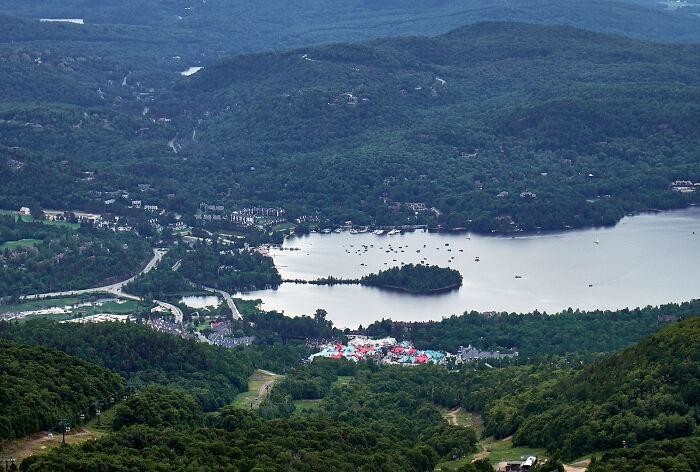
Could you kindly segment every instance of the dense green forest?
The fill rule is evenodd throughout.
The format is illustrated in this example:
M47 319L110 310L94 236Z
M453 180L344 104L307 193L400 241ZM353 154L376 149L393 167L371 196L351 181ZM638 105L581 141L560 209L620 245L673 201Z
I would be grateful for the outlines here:
M157 385L145 388L116 407L112 426L115 432L82 446L63 448L23 461L22 470L49 471L88 471L98 463L115 470L186 470L209 470L234 465L240 470L290 470L314 470L319 467L341 470L432 470L438 462L466 457L475 450L477 434L469 428L448 425L443 416L445 409L459 407L484 415L485 436L505 437L514 433L514 444L544 447L568 461L587 453L610 450L593 460L591 471L638 470L653 467L668 471L697 460L693 435L698 420L697 415L700 317L674 323L623 352L591 363L570 362L566 357L553 357L543 362L494 368L478 363L455 372L439 366L408 368L322 359L290 369L255 413L224 406L215 416L204 414L202 402L196 400L196 390L173 382L151 382L186 388L174 390ZM109 352L111 348L89 339L112 337L133 352L134 341L128 344L129 337L138 337L138 328L128 325L111 327L66 327L69 331L87 329L91 336L77 332L78 343ZM34 336L43 344L51 344L50 337L61 341L67 334L51 324L32 323L0 325L1 336L23 341ZM153 349L169 353L171 360L198 357L191 351L174 351L156 344ZM206 352L213 365L231 364L232 357ZM256 357L245 350L228 351L240 362L247 356ZM470 472L488 470L483 462L461 469ZM106 355L77 354L105 364ZM66 341L57 347L70 351ZM99 336L94 330L110 329Z
M618 449L603 454L601 458L593 461L588 469L589 472L633 472L641 470L653 472L664 471L689 471L700 469L700 437L660 441L648 441L634 448Z
M574 459L586 453L613 448L638 445L646 441L685 437L693 434L700 419L697 409L700 396L700 318L696 317L670 326L629 349L585 367L580 371L498 400L488 410L486 420L487 428L499 432L504 436L515 432L513 443L544 447L551 451L558 451L564 459Z
M44 321L29 321L25 323L0 323L0 337L23 343L35 344L58 350L102 366L120 374L134 386L153 384L164 385L184 390L197 400L206 411L214 410L230 402L239 393L247 388L247 380L254 369L254 363L257 357L240 351L228 350L192 341L187 341L171 335L157 332L146 326L133 323L73 324L60 324Z
M189 292L195 290L191 283L185 278L180 270L173 270L179 260L180 261L186 252L185 248L179 247L175 247L170 249L157 266L149 272L142 274L125 286L125 292L142 297L158 298L162 299L171 296Z
M222 408L217 416L203 417L198 405L177 392L150 388L117 407L114 425L118 431L85 446L61 448L23 462L21 470L42 471L86 471L98 464L110 470L161 470L163 466L171 470L214 470L234 467L238 470L296 470L431 471L439 459L460 457L475 450L476 436L472 429L448 425L443 418L441 411L427 401L401 389L395 381L379 372L373 372L365 368L362 378L345 387L335 387L327 400L329 414L274 417L271 406L264 407L271 419L265 419L256 414L228 407ZM469 468L463 470L470 472L486 470L481 463L479 469ZM274 393L283 402L284 394Z
M372 336L393 336L400 339L411 339L419 349L441 349L454 352L462 345L470 344L481 349L518 349L520 360L552 355L565 355L571 353L611 353L629 346L655 332L669 320L698 316L700 312L700 299L680 304L670 304L653 307L607 311L600 310L587 312L570 309L558 314L549 314L537 312L528 314L502 313L484 314L473 312L447 318L440 321L420 322L395 322L385 319L371 324L362 332Z
M184 255L180 270L184 277L198 284L233 292L241 290L260 289L278 286L282 280L271 258L255 252L234 250L227 250L207 245L202 245Z
M63 353L36 346L28 346L5 340L0 340L0 439L10 439L24 436L42 429L55 429L59 421L65 417L74 425L81 411L89 416L94 412L87 409L97 400L103 400L122 392L125 383L119 376L97 365L67 355Z
M142 268L152 255L149 245L133 233L118 233L94 228L88 224L83 224L77 229L71 226L46 224L39 221L24 221L14 216L0 216L0 296L29 294L88 288L113 283L127 278Z
M360 282L364 285L401 290L411 293L429 293L447 290L459 287L462 283L462 277L458 270L430 265L409 264L400 267L392 268L362 277Z
M381 40L360 44L338 44L285 52L240 56L213 64L189 79L174 77L166 86L145 78L120 85L128 67L113 68L113 78L101 78L88 88L104 93L95 106L72 104L39 107L24 100L0 105L0 123L5 171L0 207L34 204L103 210L104 193L120 190L136 193L147 202L192 216L201 201L220 203L232 209L249 204L283 206L291 217L318 212L332 222L389 223L423 222L481 230L556 229L613 223L634 210L681 207L697 200L698 193L683 195L669 188L675 179L700 180L695 150L698 146L698 46L654 44L567 28L506 23L481 23L436 37ZM408 211L407 203L422 203L438 211Z

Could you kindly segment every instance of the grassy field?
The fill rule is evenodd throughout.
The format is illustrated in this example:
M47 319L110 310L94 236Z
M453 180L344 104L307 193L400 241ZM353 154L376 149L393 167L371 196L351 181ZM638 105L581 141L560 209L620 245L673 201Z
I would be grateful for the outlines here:
M546 453L544 449L523 447L514 447L512 443L512 438L508 438L503 440L497 441L485 442L484 445L485 450L489 452L488 459L494 466L500 462L511 460L523 460L529 456L545 457Z
M46 299L28 301L23 303L3 305L0 305L0 313L12 312L29 311L52 307L60 307L75 304L85 299L78 297L68 297L64 298Z
M233 298L235 304L237 308L242 315L251 315L256 313L259 311L258 307L261 301L259 300L245 300L238 298Z
M457 460L444 462L437 465L435 471L448 471L455 470L464 465L471 463L473 460L487 458L492 466L496 467L501 462L513 460L522 460L529 456L546 457L545 449L521 447L514 447L512 443L512 438L508 438L501 440L496 440L493 438L488 438L478 442L477 446L479 451L466 457ZM455 425L474 428L479 437L483 431L483 420L480 415L464 411L462 408L453 410L444 410L445 419Z
M314 412L319 410L321 401L320 399L314 399L308 400L294 400L295 409L294 414L297 415ZM354 378L350 376L339 376L332 386L347 386Z
M42 243L42 241L37 239L22 239L15 241L10 241L3 243L0 247L0 251L7 250L15 250L19 248L34 246L38 245Z
M73 223L65 221L41 220L41 222L45 224L50 226L63 227L68 228L74 230L80 227L80 223ZM13 215L16 217L20 217L22 221L27 222L33 222L37 221L35 218L29 215L25 215L19 216L17 212L8 210L0 210L0 215L4 215L6 216Z
M237 396L233 403L233 406L245 409L253 409L257 408L266 396L268 391L267 386L271 388L275 381L283 378L283 376L277 375L270 375L270 373L257 369L249 379L248 386L248 391L242 393Z

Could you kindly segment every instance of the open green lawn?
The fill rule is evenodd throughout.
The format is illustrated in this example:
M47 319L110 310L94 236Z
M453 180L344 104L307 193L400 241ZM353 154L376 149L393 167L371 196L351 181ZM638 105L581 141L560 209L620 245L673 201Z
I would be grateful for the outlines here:
M494 465L500 462L511 460L523 460L529 456L545 457L546 453L544 449L539 448L517 447L513 447L511 438L503 440L490 442L485 442L484 446L489 455L488 457L491 463Z
M488 458L489 462L495 467L501 462L513 460L523 460L529 456L546 457L546 451L540 448L514 447L512 443L512 438L508 438L501 440L496 440L493 438L489 438L479 441L477 447L480 449L476 453L457 460L443 462L437 465L435 471L448 471L455 470L462 466L470 463L476 459ZM483 420L479 415L460 410L455 413L451 413L456 420L458 425L472 427L480 434L483 430ZM445 409L446 419L450 413Z
M79 223L75 223L64 221L42 220L40 221L47 225L68 228L74 230L78 229L81 225ZM20 216L16 211L6 210L0 210L0 215L13 215L16 217ZM22 215L20 218L25 222L33 222L37 220L29 215Z
M80 297L67 297L65 298L44 299L38 300L34 300L21 303L4 305L0 305L0 313L13 312L29 311L52 307L58 307L75 304L82 300Z
M259 310L259 306L261 302L259 299L255 300L246 300L238 298L233 298L235 304L237 308L242 315L251 315L257 313Z
M248 409L253 409L257 408L267 394L266 386L269 385L271 389L273 383L277 380L283 378L283 376L275 375L270 375L260 370L256 370L249 379L248 386L248 391L240 394L236 397L232 405L239 408Z
M29 247L38 245L42 243L42 241L37 239L22 239L15 241L9 241L4 243L0 245L0 251L5 250L14 250L20 248Z

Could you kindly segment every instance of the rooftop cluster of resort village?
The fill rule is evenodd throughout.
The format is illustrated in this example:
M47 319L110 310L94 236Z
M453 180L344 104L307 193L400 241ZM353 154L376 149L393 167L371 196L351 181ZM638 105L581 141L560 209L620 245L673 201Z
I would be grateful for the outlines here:
M513 350L505 353L498 351L482 351L471 346L461 347L456 354L433 350L417 350L412 343L406 340L399 342L394 337L387 337L379 339L373 339L365 336L355 335L350 335L346 345L339 342L329 342L320 346L320 350L307 358L311 362L318 358L345 359L355 362L371 360L384 365L403 365L410 366L430 364L444 365L447 361L452 360L457 364L479 360L513 358L517 356L517 351Z
M677 180L671 183L671 187L673 191L680 193L693 193L700 190L700 182L694 182L690 180Z

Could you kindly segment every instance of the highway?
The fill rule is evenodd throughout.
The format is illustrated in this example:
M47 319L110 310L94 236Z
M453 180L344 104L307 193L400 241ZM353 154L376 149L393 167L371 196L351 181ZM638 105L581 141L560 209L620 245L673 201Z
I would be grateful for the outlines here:
M162 249L156 248L154 252L153 256L142 270L135 275L125 280L109 285L85 289L46 293L20 296L20 300L32 300L73 296L95 293L107 293L119 298L137 301L143 301L140 297L124 292L123 288L132 281L141 275L147 273L157 266L167 252L167 249ZM171 304L158 300L154 300L154 303L172 312L177 323L181 324L183 321L183 313L179 308Z
M223 297L232 313L234 319L238 319L238 320L242 319L242 316L238 310L230 294L222 290L217 289L204 286L201 286L201 288L207 291L217 293Z
M140 275L148 272L154 268L160 261L167 251L163 249L154 249L154 254L152 258L142 270L137 274L125 280L109 285L85 289L64 291L29 295L20 296L20 300L32 300L80 295L94 293L108 293L117 297L139 301L139 297L123 292L123 287L135 279Z

